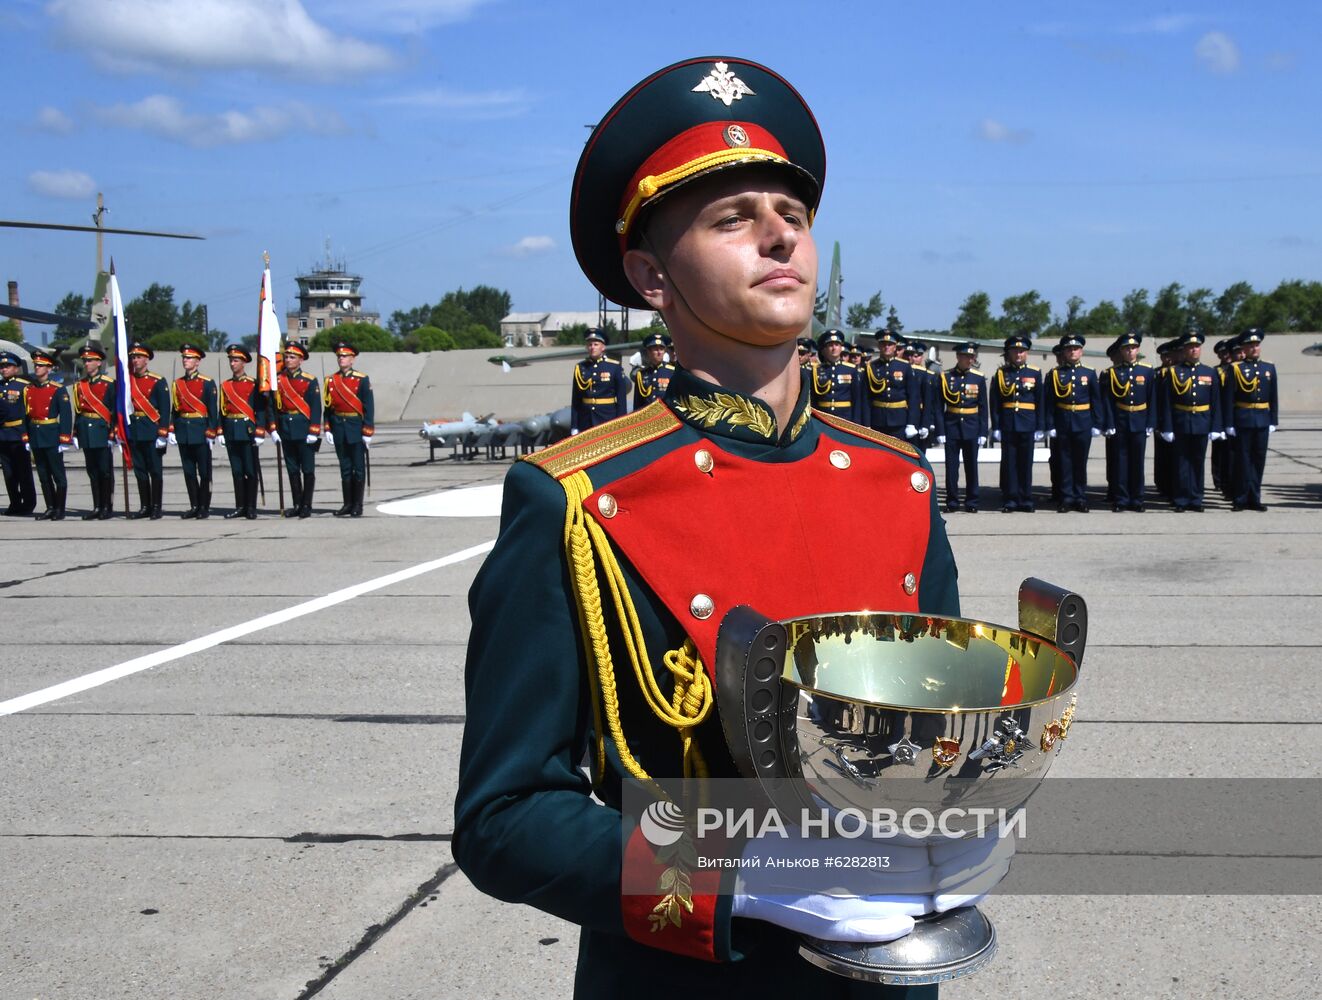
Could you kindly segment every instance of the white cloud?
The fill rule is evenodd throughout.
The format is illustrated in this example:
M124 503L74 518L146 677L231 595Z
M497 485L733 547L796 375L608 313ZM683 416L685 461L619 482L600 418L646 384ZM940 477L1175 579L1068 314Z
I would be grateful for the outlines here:
M1210 72L1218 74L1230 74L1238 70L1241 61L1239 49L1231 38L1222 32L1212 31L1202 36L1195 45L1194 51L1197 59Z
M543 254L553 251L556 247L555 241L552 237L544 235L532 235L524 237L504 251L507 255L520 258Z
M96 184L92 177L81 171L70 170L44 171L39 170L29 173L27 180L30 190L38 194L50 197L69 199L85 199L96 193Z
M978 127L978 134L980 138L988 142L1018 144L1027 143L1032 137L1032 131L1025 129L1013 129L996 120L988 118L981 121Z
M324 0L318 7L323 13L340 23L354 24L374 30L385 30L406 33L467 20L477 8L490 0L375 0L371 3L364 3L360 0Z
M298 0L53 0L45 7L66 42L82 48L103 68L127 72L251 69L316 79L331 79L385 70L395 64L395 55L384 47L336 34L314 21Z
M383 105L424 109L467 119L492 119L510 117L526 113L531 102L529 94L521 88L468 92L445 87L436 87L424 90L398 94L378 99L377 103Z
M74 123L65 113L58 109L50 106L44 106L38 112L36 118L36 125L40 130L58 134L68 134L74 129Z
M197 148L265 141L278 138L292 132L305 132L324 135L345 133L348 127L336 113L319 111L294 101L280 106L260 106L245 110L229 110L217 113L189 113L178 99L165 95L153 95L135 103L95 108L93 112L100 122L116 127L137 129Z

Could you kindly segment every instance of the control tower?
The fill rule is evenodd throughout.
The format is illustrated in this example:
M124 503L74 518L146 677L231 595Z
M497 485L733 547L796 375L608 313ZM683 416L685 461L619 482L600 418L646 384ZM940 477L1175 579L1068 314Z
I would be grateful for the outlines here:
M305 343L319 331L347 323L365 322L380 326L380 314L364 310L361 288L362 276L348 273L345 261L332 258L328 241L324 260L309 271L296 276L299 292L298 309L286 314L286 331L289 339Z

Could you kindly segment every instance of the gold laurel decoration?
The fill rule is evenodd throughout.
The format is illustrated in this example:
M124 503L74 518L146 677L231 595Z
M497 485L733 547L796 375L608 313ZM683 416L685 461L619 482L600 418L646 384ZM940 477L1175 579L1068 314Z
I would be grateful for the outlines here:
M774 419L769 412L755 405L749 400L726 393L717 392L709 399L698 397L685 397L675 402L675 408L696 420L704 427L710 429L722 422L738 427L743 426L768 439L773 438L775 433Z
M789 441L795 441L800 435L809 422L811 417L811 408L806 406L801 415L791 429L789 437Z
M683 866L677 864L664 870L658 881L658 890L666 894L653 909L648 918L653 933L672 925L678 928L682 926L682 911L693 912L692 887L688 873Z

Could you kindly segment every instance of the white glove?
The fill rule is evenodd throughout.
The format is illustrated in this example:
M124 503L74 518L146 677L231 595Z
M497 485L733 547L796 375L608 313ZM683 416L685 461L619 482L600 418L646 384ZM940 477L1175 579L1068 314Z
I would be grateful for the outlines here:
M167 438L169 445L177 445L177 441L175 432L169 431Z
M1094 437L1100 436L1101 432L1100 428L1093 427L1091 430L1091 435Z
M1053 427L1049 432L1049 438L1054 440L1057 436L1057 430ZM1035 440L1040 440L1040 437L1036 437Z
M579 434L579 430L578 429L571 429L570 433L572 437L573 436Z
M169 443L166 438L158 437L155 442L155 446L157 450L161 450L163 451L167 449Z
M999 429L992 432L993 441L999 443L1002 439L1001 431Z
M938 435L935 442L939 445L944 445L947 439L945 435Z
M73 450L79 450L80 446L79 441L76 435L73 435L71 439Z
M1268 429L1269 433L1274 433L1277 429L1276 425L1269 425Z
M1223 440L1225 437L1224 433L1214 431L1209 433L1209 440L1213 442Z
M1145 436L1150 437L1153 435L1153 428L1150 427L1145 429Z
M226 440L224 434L220 433L215 437L214 441L219 444L223 446L226 444Z
M977 445L980 447L985 446L987 439L985 436L979 436L977 439Z
M1109 428L1104 433L1106 437L1113 437L1116 433L1116 428Z
M1236 430L1232 427L1228 427L1225 431L1225 435L1228 437L1236 437Z
M69 451L74 450L74 445L70 444L60 443L57 448L57 452L62 454Z
M1161 432L1160 436L1163 441L1168 444L1173 442L1174 438L1174 432Z
M1042 431L1034 431L1033 436L1033 440L1036 442L1040 442L1044 440L1044 435Z
M913 425L906 425L904 431L905 437L911 439L918 436L918 429Z
M264 436L258 436L254 435L253 442L255 447L260 448L265 441L266 440Z
M327 442L333 445L334 443L333 433L329 430L324 431L324 437Z
M210 451L214 451L214 448L217 442L217 438L208 438L207 443Z
M371 450L370 449L372 441L372 436L364 436L363 441L365 449Z
M24 450L31 453L31 447L30 442L24 442Z
M308 434L305 440L305 444L312 445L318 442L318 436L313 434Z
M918 434L919 439L926 439L929 435L929 428L925 427L919 429Z
M270 440L271 440L278 444L281 443L281 439L277 431L271 431L269 435Z

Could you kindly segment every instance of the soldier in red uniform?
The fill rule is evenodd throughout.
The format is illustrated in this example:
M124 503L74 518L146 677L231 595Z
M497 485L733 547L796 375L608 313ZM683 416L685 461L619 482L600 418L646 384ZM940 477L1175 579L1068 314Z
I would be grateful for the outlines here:
M93 509L81 515L83 520L110 519L113 509L114 483L111 450L116 422L117 402L117 388L115 380L100 371L107 355L100 347L88 343L79 354L84 369L83 376L70 388L75 418L75 437L83 453L91 491Z
M215 382L199 371L199 363L205 356L205 351L196 345L184 344L179 349L185 374L172 384L172 423L168 441L178 447L190 506L181 518L205 519L209 517L212 488L212 468L211 451L220 432L218 393Z
M143 343L134 343L129 350L130 374L129 378L132 408L128 434L134 473L137 481L141 505L139 510L126 515L131 519L159 519L162 515L163 475L162 459L168 444L170 417L170 398L169 383L163 376L148 370L148 364L154 357L154 351Z
M354 367L359 351L352 345L341 340L335 347L339 371L325 378L324 401L326 435L332 438L340 466L343 504L333 515L359 517L363 514L363 503L368 455L374 431L374 396L368 376Z
M268 420L265 409L265 402L253 376L246 374L246 364L251 362L251 353L240 345L230 345L226 350L233 377L220 383L221 433L217 439L227 448L235 495L235 510L225 515L226 519L243 518L256 520L258 488L258 448L266 440Z
M73 448L73 417L67 389L50 378L56 360L53 354L40 350L32 352L34 377L24 392L25 422L23 440L30 451L37 471L46 508L42 513L36 515L36 520L62 520L65 515L67 484L63 453Z
M282 446L286 468L290 478L293 506L285 515L304 519L311 516L315 481L315 458L320 445L322 429L322 401L317 380L301 369L301 362L307 359L308 352L302 345L291 342L283 352L283 369L279 375L275 403L276 425L272 427L273 435Z

